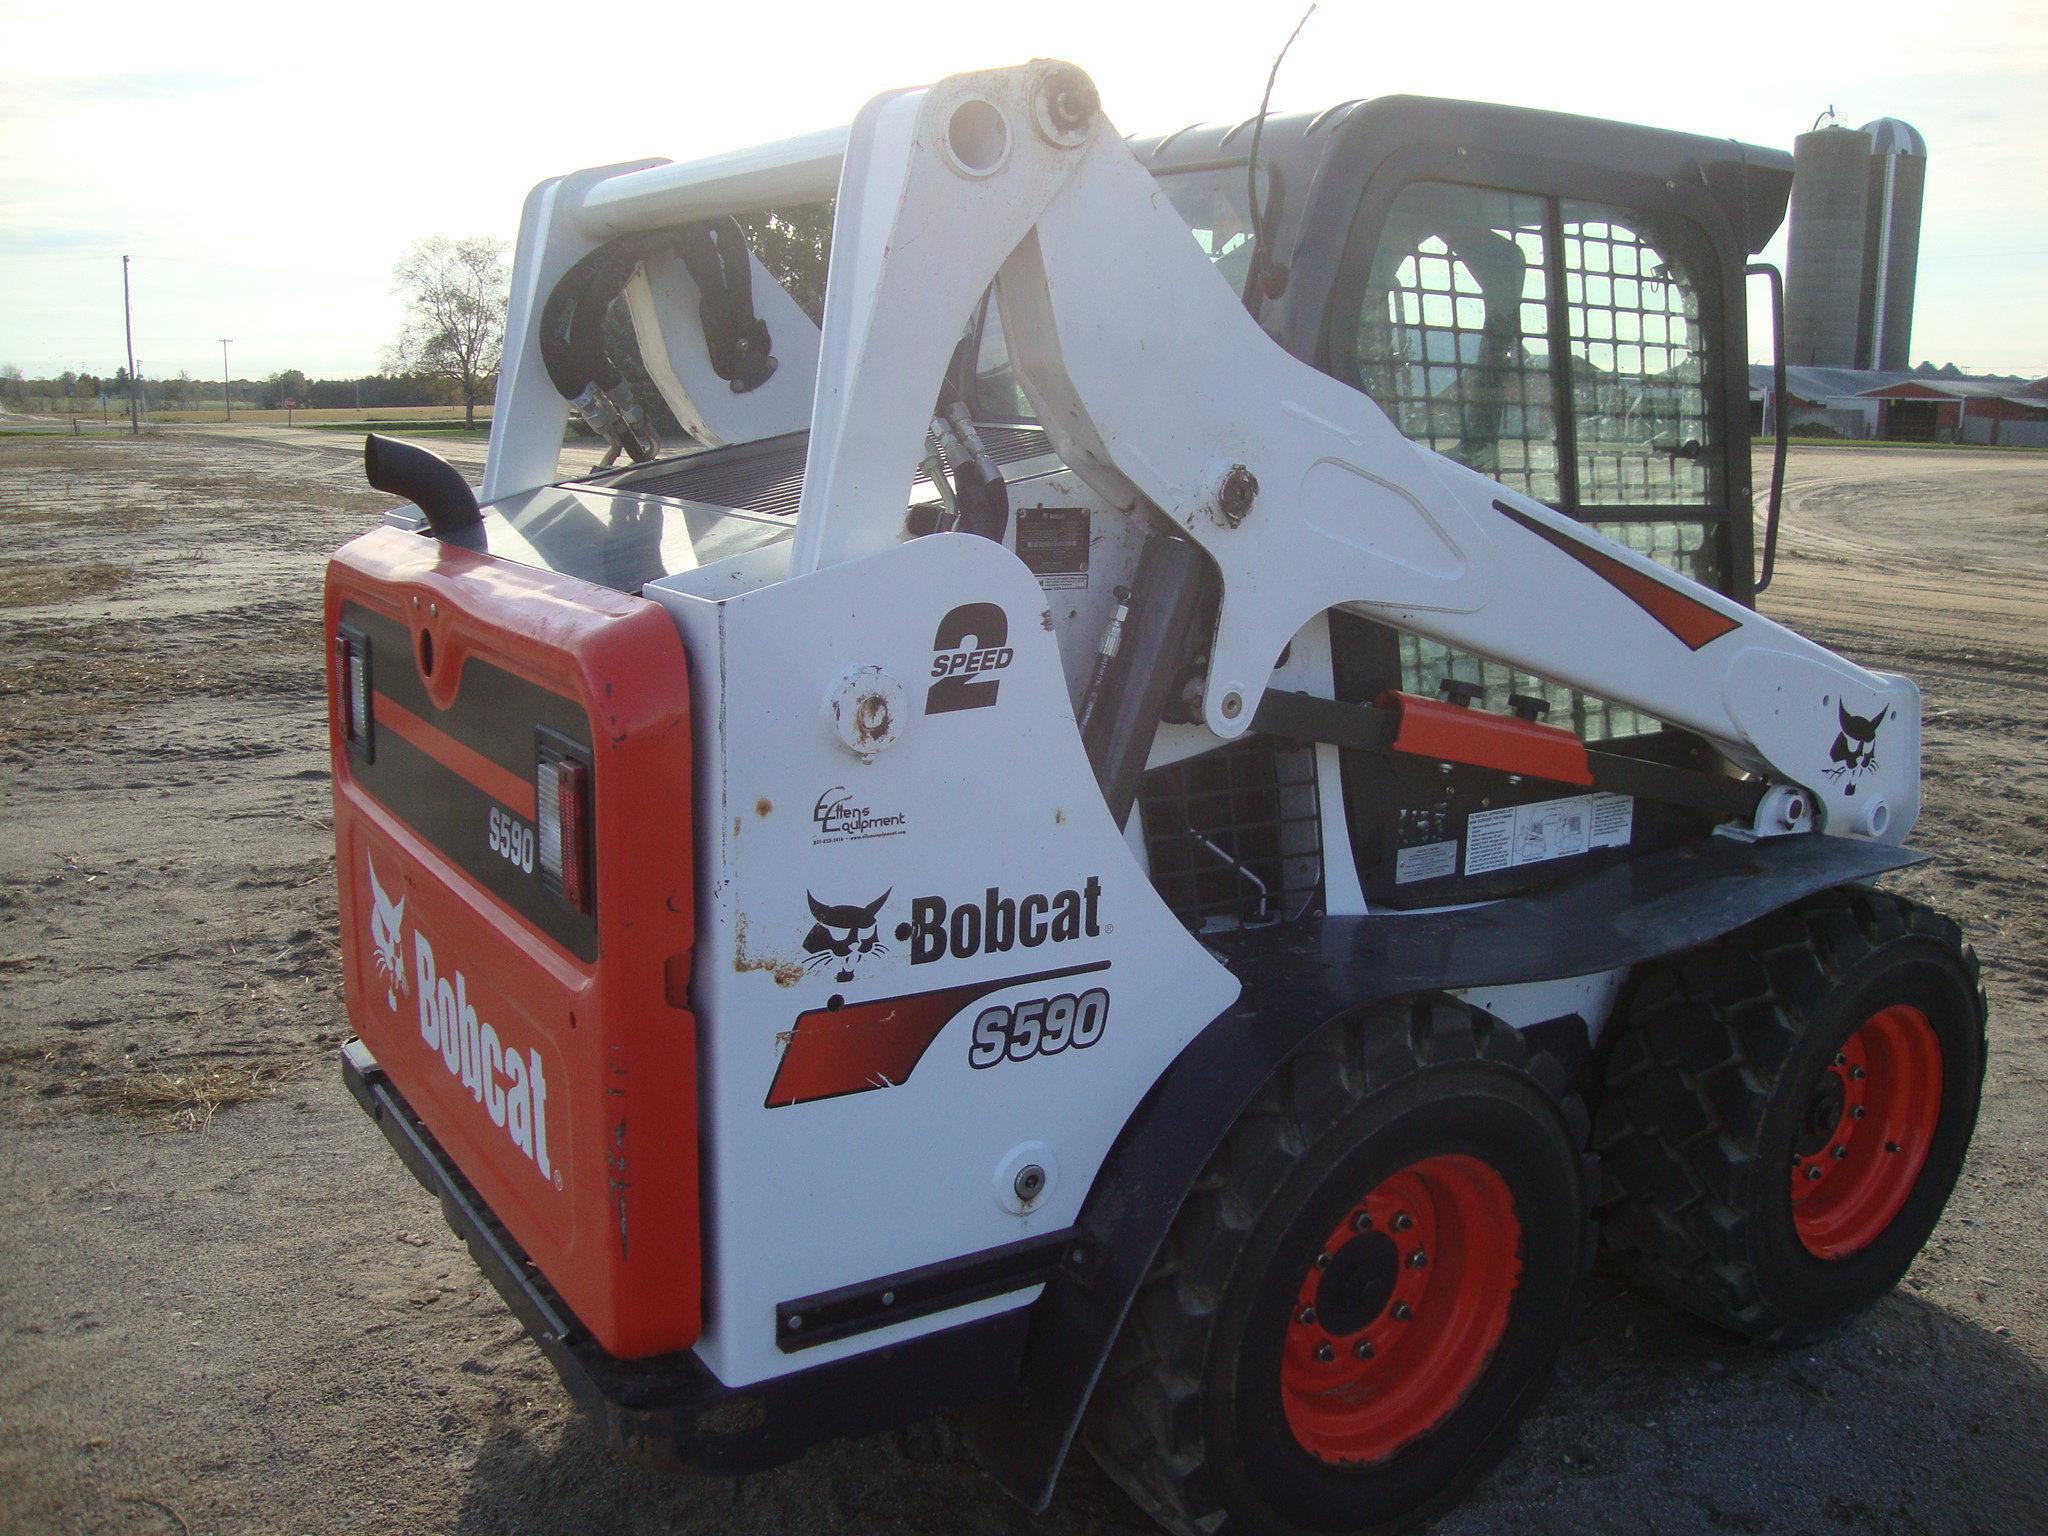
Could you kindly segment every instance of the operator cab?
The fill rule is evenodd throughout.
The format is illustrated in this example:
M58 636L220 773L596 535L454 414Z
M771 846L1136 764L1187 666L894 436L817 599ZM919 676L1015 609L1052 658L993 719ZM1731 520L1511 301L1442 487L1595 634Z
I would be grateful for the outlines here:
M1790 156L1755 146L1548 112L1399 96L1268 120L1260 136L1260 196L1274 249L1248 305L1277 342L1373 398L1404 435L1563 512L1694 580L1747 604L1754 598L1745 268L1782 222L1791 180ZM1342 793L1363 893L1377 904L1420 906L1509 894L1603 857L1704 834L1699 814L1643 802L1568 809L1585 817L1578 840L1544 841L1583 852L1521 862L1473 858L1472 817L1488 837L1509 807L1555 796L1487 772L1343 753ZM1340 610L1330 616L1335 696L1363 703L1395 690L1562 725L1609 750L1690 765L1712 759L1691 737L1638 712ZM1252 261L1249 174L1254 122L1194 127L1132 144L1217 264L1241 286ZM1157 772L1146 791L1170 819L1249 775L1285 784L1284 748L1267 764L1180 765ZM1277 843L1263 864L1275 876L1285 867ZM1276 787L1272 801L1284 826L1289 795Z

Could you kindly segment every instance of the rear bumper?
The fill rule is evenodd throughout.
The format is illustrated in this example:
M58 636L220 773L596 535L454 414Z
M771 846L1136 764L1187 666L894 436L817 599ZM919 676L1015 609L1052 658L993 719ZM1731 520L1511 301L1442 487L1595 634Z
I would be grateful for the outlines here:
M822 1440L873 1431L985 1400L1010 1388L1017 1379L1029 1309L1020 1309L740 1390L723 1385L693 1352L623 1361L594 1340L474 1190L359 1039L341 1047L344 1083L423 1187L437 1198L447 1222L502 1299L550 1361L579 1408L597 1420L612 1447L644 1459L737 1474L776 1464Z

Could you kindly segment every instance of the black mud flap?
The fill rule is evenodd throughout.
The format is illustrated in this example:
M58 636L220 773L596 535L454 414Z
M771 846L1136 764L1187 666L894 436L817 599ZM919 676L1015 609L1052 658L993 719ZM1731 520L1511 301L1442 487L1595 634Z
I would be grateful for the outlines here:
M1185 1197L1229 1128L1284 1058L1329 1021L1363 1007L1417 993L1555 979L1630 967L1702 945L1806 896L1922 862L1924 854L1866 842L1808 834L1751 842L1718 836L1697 847L1651 854L1524 896L1443 912L1323 918L1255 931L1211 946L1243 984L1238 1001L1203 1031L1162 1075L1120 1135L1092 1188L1075 1230L1100 1259L1086 1274L1057 1277L1035 1304L1021 1374L1015 1391L968 1414L967 1441L998 1483L1032 1510L1044 1509L1125 1314Z
M598 1421L610 1446L641 1461L735 1475L773 1466L826 1439L871 1432L984 1400L1016 1383L1029 1313L1021 1308L743 1388L727 1388L693 1352L632 1360L617 1359L593 1340L482 1201L359 1040L342 1046L343 1077L349 1089L421 1184L439 1199L445 1219L500 1296L550 1361L579 1407Z

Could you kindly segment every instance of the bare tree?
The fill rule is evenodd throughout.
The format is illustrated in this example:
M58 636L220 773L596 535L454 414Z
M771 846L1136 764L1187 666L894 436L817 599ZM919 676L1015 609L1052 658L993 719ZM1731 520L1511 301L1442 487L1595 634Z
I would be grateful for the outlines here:
M399 337L385 353L386 371L418 373L450 380L461 389L468 424L474 426L474 408L500 365L509 288L505 242L484 235L454 241L437 235L420 241L394 269L394 290L406 296L407 315Z

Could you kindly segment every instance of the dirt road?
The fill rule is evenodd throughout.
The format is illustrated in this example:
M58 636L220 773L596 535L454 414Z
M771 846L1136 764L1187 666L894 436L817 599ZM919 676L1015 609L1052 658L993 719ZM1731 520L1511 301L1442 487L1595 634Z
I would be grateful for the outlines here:
M0 1294L0 1532L1134 1532L1149 1529L1088 1463L1070 1466L1053 1510L1035 1524L987 1484L942 1424L831 1448L745 1482L651 1477L610 1460L338 1079L339 1003L317 616L321 559L376 513L350 438L264 428L157 438L0 441ZM2030 1533L2048 1530L2048 576L2048 455L1795 451L1781 573L1764 606L1863 660L1913 672L1927 693L1928 808L1916 841L1938 857L1896 884L1959 915L1983 955L1994 1009L1985 1117L1948 1219L1899 1292L1840 1339L1792 1355L1752 1351L1677 1317L1603 1269L1588 1318L1519 1447L1442 1532Z

